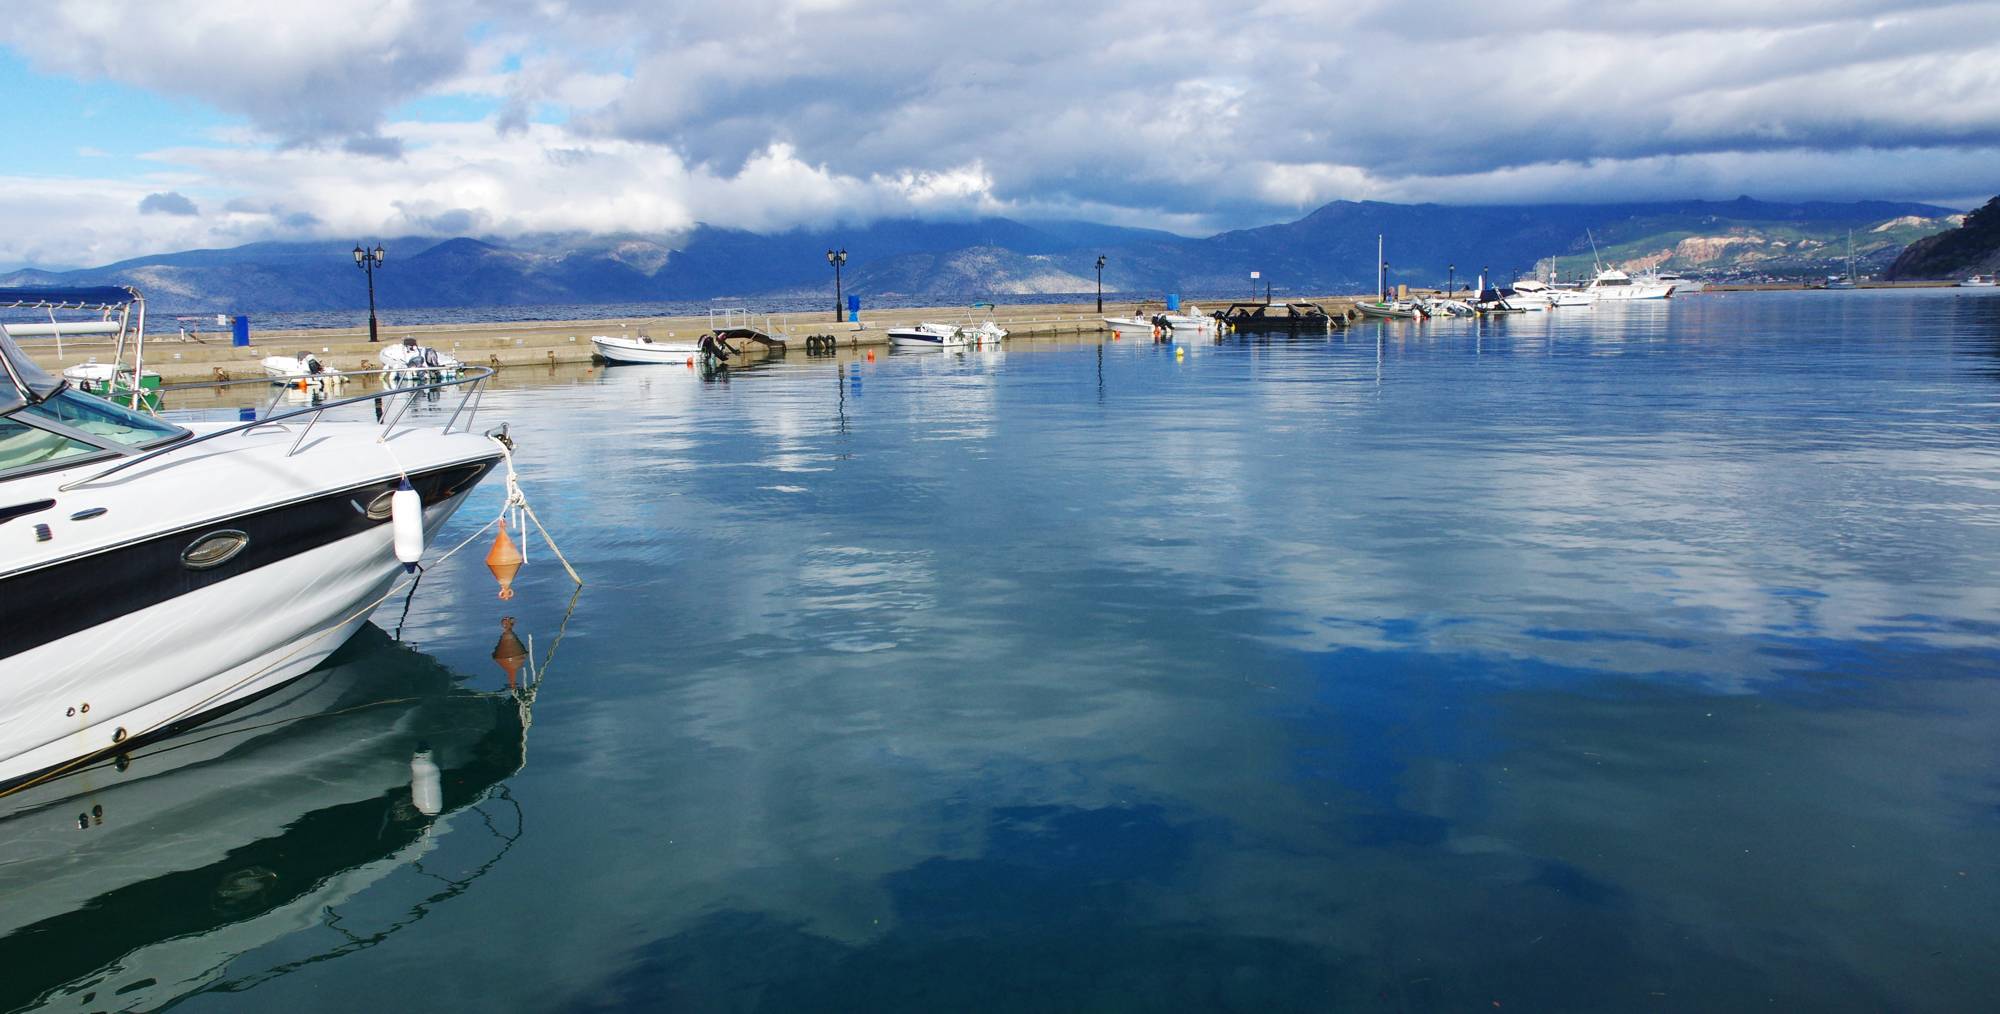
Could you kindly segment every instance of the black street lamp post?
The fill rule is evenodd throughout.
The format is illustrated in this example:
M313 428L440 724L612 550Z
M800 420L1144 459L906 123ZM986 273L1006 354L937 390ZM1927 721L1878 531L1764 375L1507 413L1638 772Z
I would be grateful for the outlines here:
M1098 314L1103 314L1102 283L1102 275L1107 259L1101 255L1096 260L1095 267L1097 274L1097 310Z
M848 256L844 248L838 251L832 250L827 251L826 258L835 271L836 275L836 297L834 307L834 319L837 323L842 319L841 312L842 299L841 276L841 270Z
M371 343L379 341L379 329L376 311L372 272L384 262L385 252L379 241L377 245L371 252L358 245L351 251L357 267L365 271L367 278L369 305L369 333Z
M1453 264L1448 264L1448 280L1447 295L1455 295L1455 263Z

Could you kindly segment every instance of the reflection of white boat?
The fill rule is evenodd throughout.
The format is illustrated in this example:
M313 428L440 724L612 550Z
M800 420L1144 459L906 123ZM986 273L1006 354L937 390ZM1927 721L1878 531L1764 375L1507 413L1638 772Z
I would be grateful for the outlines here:
M250 957L257 949L335 918L373 934L396 931L419 905L345 906L364 891L398 890L387 875L432 851L448 831L465 834L468 855L489 857L485 865L451 874L468 884L490 866L518 826L518 814L491 789L524 763L527 707L533 691L469 691L443 666L366 626L330 665L181 736L147 745L0 801L0 951L22 959L0 977L0 1009L87 1004L86 994L117 997L116 1009L158 1010L226 975L243 984L273 973ZM427 877L416 899L435 894L440 885ZM406 913L385 926L377 911ZM475 817L453 827L454 816L470 809Z
M1996 280L1995 276L1981 276L1975 274L1955 283L1958 287L1975 288L1991 288L2000 285L2000 280Z
M696 341L660 341L644 335L616 336L597 335L590 338L595 353L609 362L635 364L683 364L690 357L702 354Z
M391 536L414 556L503 455L496 441L458 428L466 402L442 426L402 410L385 422L367 418L364 407L396 392L357 399L358 420L309 406L245 422L177 426L74 391L30 362L0 324L0 518L0 602L6 602L0 645L0 785L117 749L123 744L282 685L310 669L349 638L402 571ZM94 298L126 290L66 291Z
M1671 296L1674 287L1665 283L1638 281L1622 271L1613 268L1600 271L1584 290L1589 295L1599 301L1619 301L1665 299Z

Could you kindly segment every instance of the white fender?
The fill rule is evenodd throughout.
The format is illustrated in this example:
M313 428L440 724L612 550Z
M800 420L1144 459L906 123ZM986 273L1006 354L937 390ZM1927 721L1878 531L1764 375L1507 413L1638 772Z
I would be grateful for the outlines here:
M424 552L424 531L423 510L420 497L406 478L392 496L391 511L395 557L405 565L406 570L413 573Z

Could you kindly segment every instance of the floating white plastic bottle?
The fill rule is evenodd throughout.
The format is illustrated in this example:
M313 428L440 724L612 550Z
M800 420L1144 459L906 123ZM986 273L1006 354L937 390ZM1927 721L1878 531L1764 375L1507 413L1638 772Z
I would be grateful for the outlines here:
M404 565L407 572L414 572L424 552L423 508L420 497L406 478L392 496L391 509L394 551L397 559Z

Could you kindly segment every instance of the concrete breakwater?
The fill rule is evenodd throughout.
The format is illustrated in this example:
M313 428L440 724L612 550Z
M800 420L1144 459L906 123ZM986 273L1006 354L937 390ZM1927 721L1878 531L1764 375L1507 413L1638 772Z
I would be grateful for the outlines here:
M233 346L228 333L205 333L192 340L154 333L146 342L144 368L157 371L166 385L262 376L261 360L268 356L292 356L308 350L334 370L378 369L380 349L408 337L472 365L501 368L589 363L593 358L590 336L643 334L659 339L691 339L718 326L751 326L786 340L785 350L766 354L805 354L808 336L831 336L839 349L887 345L886 329L926 321L973 323L992 319L1018 338L1102 333L1102 316L1131 313L1134 301L1106 299L1104 315L1097 312L1095 301L1069 304L1006 304L971 312L965 306L903 308L864 312L861 322L834 321L832 312L713 315L550 321L413 325L381 324L381 344L369 343L365 321L356 327L259 331L253 327L249 346ZM112 344L100 339L64 340L60 352L53 341L38 341L27 350L40 365L53 371L93 360L110 361ZM1336 314L1348 310L1352 299L1316 299Z

